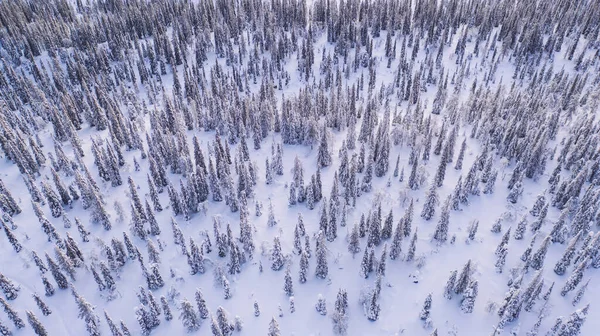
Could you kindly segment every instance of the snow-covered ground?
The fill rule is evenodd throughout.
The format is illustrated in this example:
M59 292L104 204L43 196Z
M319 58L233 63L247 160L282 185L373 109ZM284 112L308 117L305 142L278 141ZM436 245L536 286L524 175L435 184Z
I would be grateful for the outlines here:
M201 289L211 315L221 306L227 311L231 322L239 315L243 323L242 335L265 335L274 316L283 335L332 335L334 304L340 288L348 292L348 335L430 335L436 328L439 335L493 335L500 319L497 310L509 289L509 283L522 276L521 290L525 290L537 273L533 268L521 274L524 264L520 258L535 235L534 254L562 212L550 205L545 222L536 234L528 227L536 218L529 214L539 194L545 192L550 202L548 180L555 167L565 138L572 134L575 118L562 118L557 139L547 142L547 154L557 147L556 155L548 159L545 171L535 179L523 178L523 194L515 205L507 201L509 180L517 163L491 154L498 176L493 193L469 197L469 204L461 204L461 211L450 210L447 242L439 243L433 239L444 201L453 192L460 175L464 181L469 170L482 151L480 140L470 136L474 125L460 117L454 155L441 186L437 190L439 201L432 219L426 221L420 215L442 156L431 153L429 161L421 162L425 182L417 191L409 188L411 145L391 145L388 172L382 177L373 176L372 191L362 193L354 206L339 207L337 239L326 243L328 271L326 279L315 277L316 254L315 245L323 205L329 213L329 202L318 201L312 211L303 203L288 206L295 157L303 164L305 185L317 171L318 142L314 145L283 145L283 175L274 175L272 184L266 184L265 159L272 157L272 147L282 143L281 133L270 132L256 151L249 136L250 160L258 166L256 187L247 204L256 253L241 268L241 273L232 275L227 272L230 256L219 258L213 233L213 220L218 219L223 234L229 224L234 237L239 237L240 212L232 212L225 202L214 202L211 197L203 204L204 210L194 214L186 221L182 215L173 217L167 187L159 196L164 211L155 213L162 234L148 237L160 250L159 269L165 284L152 292L156 299L177 292L170 305L174 318L168 322L160 315L160 325L152 331L153 335L186 334L184 326L179 319L179 301L186 298L196 307L195 291ZM112 229L108 231L90 222L90 214L79 201L63 208L73 226L64 228L62 218L52 218L48 202L41 208L62 238L73 237L84 256L85 264L77 268L73 285L77 292L95 307L103 335L111 333L103 315L105 310L115 322L122 320L134 336L141 333L134 309L140 305L137 294L141 285L147 291L146 280L137 261L130 260L121 268L112 272L116 280L116 291L111 298L107 290L99 291L90 268L106 258L103 246L127 232L148 266L147 242L131 234L130 205L132 201L126 178L131 176L143 201L148 197L149 159L142 159L140 150L123 151L125 163L119 170L124 184L115 187L100 178L92 153L92 138L110 139L108 130L98 131L86 122L78 133L85 154L83 161L98 184L112 222ZM32 200L18 167L11 159L0 162L0 177L23 211L12 218L17 229L11 230L24 248L18 254L6 238L0 238L0 272L20 289L17 299L6 301L25 320L25 310L34 311L50 335L85 335L86 329L71 291L57 289L53 296L45 297L40 271L30 256L34 251L46 262L44 252L55 258L54 245L43 231L32 208ZM540 336L550 330L558 316L568 317L575 310L592 303L580 335L596 335L600 325L595 299L600 297L599 274L594 267L587 268L580 286L589 280L590 284L580 303L572 306L575 290L562 297L560 291L574 269L572 264L561 277L552 270L568 244L550 244L541 273L545 284L531 311L522 310L518 319L505 325L499 335L527 335L541 314L547 314L540 327ZM385 275L381 277L380 314L376 321L369 320L360 299L378 280L374 271L367 279L359 273L368 238L360 238L360 252L353 256L348 250L351 229L381 203L382 223L392 210L394 230L407 209L411 199L415 203L411 235L403 238L401 256L393 261L387 255ZM373 40L373 58L377 61L375 90L368 94L369 69L361 67L342 80L341 89L345 91L355 85L364 74L364 87L356 103L365 109L369 95L378 96L381 87L392 91L400 57L395 58L388 68L385 53L386 30ZM319 71L323 54L334 54L334 44L328 43L326 32L315 32L313 77L307 83L297 70L298 60L295 52L284 60L283 67L292 78L281 90L275 89L280 115L282 101L299 95L300 90L323 79ZM486 82L490 69L491 52L472 55L477 30L470 28L465 57L469 58L469 71L457 93L459 114L465 115L473 96L472 87ZM461 269L470 260L472 264L471 280L477 280L479 289L472 314L461 310L462 293L449 300L444 297L444 287L452 271ZM514 80L515 64L507 54L497 65L497 71L480 94L488 90L493 97L498 92L501 100L525 92L530 80ZM206 273L191 275L188 260L174 242L171 224L172 216L181 228L189 250L189 238L200 245L208 234L213 245L212 252L204 253ZM333 164L320 170L323 194L328 201L341 160L338 153L347 137L347 126L339 130L330 129L328 142ZM294 230L300 213L303 218L312 251L306 283L299 283L300 257L294 249ZM446 108L438 116L430 114L438 85L428 84L421 88L420 103L426 117L431 116L432 150L438 138L443 121L451 122ZM393 93L376 105L380 124L388 103L392 115L405 115L416 107ZM215 139L215 132L196 128L186 131L189 148L193 154L192 137L197 136L208 163L209 147ZM442 65L447 76L460 71L454 51L460 36L459 32L444 49ZM156 90L155 105L148 101L148 86L139 84L129 90L151 110L164 108L161 89ZM495 251L508 227L512 230L503 273L497 273ZM573 62L565 59L564 50L545 66L557 73L577 74ZM280 238L287 265L279 271L271 270L271 250L275 236ZM49 122L38 132L45 153L53 151L54 129ZM233 70L211 50L204 65L207 76L216 61L230 76ZM284 290L284 277L288 267L292 276L295 311L290 313L289 297ZM432 296L430 322L425 324L419 317L425 299L430 292ZM231 297L226 299L223 287L213 274L220 267L231 286ZM30 325L18 331L5 315L0 314L0 321L17 335L33 335ZM425 38L412 66L416 69L438 49L424 51ZM33 293L39 293L53 313L47 316L41 315L33 298ZM77 216L91 233L90 242L82 242L74 222ZM173 74L170 69L161 79L165 94L172 97ZM523 239L515 240L513 234L524 215L529 223ZM467 143L462 170L454 168L463 138ZM374 255L379 261L384 249L390 253L391 237L376 246ZM413 235L417 229L416 258L409 262L406 257ZM41 168L36 184L50 176L48 183L53 186L49 162ZM328 315L320 315L315 308L319 294L326 299ZM183 175L171 173L167 167L167 176L178 191ZM474 220L480 224L474 240L468 239L469 227ZM208 318L196 333L200 335L212 334ZM61 145L69 158L75 160L71 144L67 141ZM503 215L501 233L492 233L492 225ZM51 59L46 52L35 61L48 67ZM591 78L598 69L596 65L587 70L590 77L587 87L596 87ZM397 157L405 179L393 175ZM250 84L251 93L258 94L262 79ZM151 130L150 114L145 114L143 122L147 132ZM277 225L268 226L270 203ZM554 288L547 301L541 297L553 282ZM592 115L583 104L576 107L577 113ZM240 142L230 145L231 156L235 158ZM395 34L398 55L404 36ZM177 72L183 86L185 69L181 64ZM263 205L261 217L255 215L256 202ZM403 124L392 124L390 128L408 132ZM76 179L60 173L67 186ZM455 84L448 83L448 97L452 97ZM235 186L237 177L233 163L230 167ZM570 172L563 171L561 181L569 180ZM254 302L260 306L260 316L255 316ZM349 151L349 157L361 150L358 142L357 148ZM121 217L115 204L120 204L125 213ZM346 219L346 226L339 225L342 214ZM44 276L57 286L48 271ZM122 104L118 107L127 115L127 106ZM412 48L407 46L406 54L410 60ZM427 134L417 134L419 144ZM134 158L140 163L139 171L135 169ZM445 137L454 126L447 125ZM585 182L580 198L590 183ZM363 120L358 118L357 134ZM188 58L195 58L188 49Z

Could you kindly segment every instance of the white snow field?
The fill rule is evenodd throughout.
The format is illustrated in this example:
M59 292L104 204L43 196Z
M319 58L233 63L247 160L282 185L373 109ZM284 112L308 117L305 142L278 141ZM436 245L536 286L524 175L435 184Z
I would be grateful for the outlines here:
M14 55L15 36L30 36L11 19L1 21L0 67L4 80L0 82L1 205L4 231L0 236L0 297L23 321L20 329L7 309L0 313L0 335L126 335L119 325L121 320L132 335L412 335L599 335L600 247L598 108L600 97L599 21L595 2L577 1L567 10L557 1L534 9L514 1L441 1L402 2L272 1L257 10L259 1L121 1L31 2L32 19L18 1L1 4L0 18L20 18L39 30L50 22L41 9L69 6L73 21L61 24L71 32L71 41L38 42L39 56ZM155 25L153 34L123 32L120 41L109 26L104 38L84 43L83 23L125 17L128 10L139 24ZM319 169L322 197L310 210L307 200L290 205L295 163L300 162L305 193ZM305 283L300 281L302 257L294 243L299 214L307 231L300 239L301 251L311 242ZM124 241L124 231L141 255L126 253L121 266L106 253L118 254L110 240ZM81 198L52 207L52 194L62 199L52 169L64 186L71 187ZM345 57L337 50L350 30L360 38L362 26L368 43L359 50L350 42ZM155 169L162 169L173 188L158 185L161 211L157 211L149 183L156 184ZM353 228L361 224L361 215L367 223L356 254L349 253ZM560 9L568 16L571 30L532 12L554 13ZM407 30L400 23L377 24L378 17L407 11ZM302 66L304 45L312 45L314 59L308 80ZM198 246L203 270L193 275L191 239ZM45 255L51 256L69 285L62 290ZM184 60L173 67L158 36ZM374 270L364 275L364 254L373 248ZM437 193L429 221L422 217L432 189ZM519 21L512 43L502 26L512 20ZM284 287L287 270L292 278L294 311ZM158 270L164 283L150 288L146 276ZM209 314L203 317L195 295L201 289ZM52 312L45 316L32 295L37 293ZM197 8L200 28L190 28L191 8ZM183 317L182 300L187 299L196 317ZM402 227L411 200L414 206L410 228ZM562 275L557 274L555 264L571 251ZM324 278L317 275L319 254L328 265ZM347 307L335 307L340 290L347 292ZM456 269L458 283L445 294L447 280ZM391 258L396 232L400 224L400 251ZM275 238L280 240L283 257L272 259ZM153 295L158 308L140 298L140 289ZM184 237L186 255L171 223L176 222ZM548 41L559 37L563 46L545 51ZM204 160L197 163L193 137L197 138ZM538 212L547 203L547 216L535 228ZM286 28L280 19L302 7ZM42 195L38 200L27 185L27 175ZM208 187L205 201L189 196L203 188ZM320 294L326 300L326 313L315 309ZM168 320L160 301L164 295L173 317ZM154 75L148 50L161 61ZM100 207L106 211L109 220L93 220ZM393 213L392 232L384 233L389 212ZM90 233L84 242L74 218ZM42 272L32 257L34 251L48 270ZM466 145L461 168L456 167L464 139ZM152 232L150 213L154 214L160 233ZM42 276L56 289L47 296ZM423 306L429 293L432 305L424 317ZM158 260L147 251L150 241L158 252ZM248 158L243 159L242 136L248 144ZM328 31L337 30L337 42L328 41ZM560 180L549 183L558 164ZM239 35L225 20L238 21ZM130 192L128 177L135 183L136 197ZM206 53L205 61L198 63L198 49ZM462 9L466 17L450 22ZM83 156L72 146L79 139ZM90 193L90 206L84 204L84 193ZM102 269L115 280L113 289ZM498 247L510 228L504 249ZM105 311L117 326L111 330ZM41 326L27 318L30 310ZM223 198L215 202L215 186ZM245 215L250 226L239 225ZM370 165L372 181L365 181ZM448 17L445 27L437 17ZM446 164L440 181L440 163ZM248 179L254 169L255 185ZM379 269L385 254L385 271ZM217 311L224 308L227 321ZM263 17L247 14L258 10Z

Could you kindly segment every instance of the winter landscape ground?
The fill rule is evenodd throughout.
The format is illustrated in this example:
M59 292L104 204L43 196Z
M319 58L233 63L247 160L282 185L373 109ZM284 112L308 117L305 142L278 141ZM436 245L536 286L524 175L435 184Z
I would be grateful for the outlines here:
M275 0L13 0L0 2L0 287L0 335L319 335L599 335L600 260L600 3L596 1L436 0L393 1Z

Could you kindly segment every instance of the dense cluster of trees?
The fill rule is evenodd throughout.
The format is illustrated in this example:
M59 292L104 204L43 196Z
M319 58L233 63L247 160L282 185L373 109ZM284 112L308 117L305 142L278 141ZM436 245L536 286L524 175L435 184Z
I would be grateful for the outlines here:
M19 285L0 272L1 305L16 329L26 328L23 314L36 335L50 334L37 316L52 314L44 300L51 300L56 290L70 290L89 335L99 335L103 327L97 309L77 291L77 278L91 277L106 300L117 299L120 273L136 264L147 283L140 286L134 314L142 335L149 335L164 322L172 323L175 307L186 331L209 330L216 336L242 331L242 321L221 307L211 313L199 288L193 303L172 293L158 299L153 295L169 281L161 272L162 241L172 241L194 276L212 268L225 300L233 296L229 280L259 258L250 208L254 201L257 217L263 213L255 188L286 180L288 206L319 213L318 231L307 232L301 212L295 225L277 220L273 203L269 202L267 226L293 231L293 255L286 254L277 235L268 254L271 271L285 270L283 289L294 312L294 283L329 278L329 246L341 236L341 228L349 226L348 253L363 253L357 275L376 280L360 297L367 319L379 320L381 291L388 257L392 262L418 260L418 217L436 222L431 244L440 247L457 243L452 213L467 210L472 201L506 187L506 206L523 203L525 189L532 181L548 185L513 228L499 218L490 229L495 234L504 233L494 255L496 272L503 273L508 253L519 253L521 262L512 272L506 295L498 305L495 336L542 300L538 322L527 335L537 335L543 319L550 314L547 302L555 285L546 283L542 271L548 249L561 244L564 251L552 270L564 278L559 295L570 295L574 306L579 306L590 280L585 274L588 267L600 268L600 170L598 121L594 114L600 103L600 3L592 1L560 1L533 3L518 1L314 1L310 7L305 0L167 1L12 1L0 2L0 150L5 159L16 165L32 202L0 180L1 226L14 251L37 266L46 298L33 294L39 311L16 312L9 303L21 296ZM359 197L374 192L374 183L382 177L413 194L427 189L421 206L412 199L403 213L376 200L356 223L347 223L347 210L356 208ZM468 314L477 309L480 282L475 278L475 263L469 260L461 271L452 272L445 286L438 289L448 301L458 297L460 310ZM232 223L213 217L213 232L186 238L179 224L202 214L213 203L224 203L240 222ZM341 288L331 312L320 295L315 307L318 313L332 317L335 333L348 333L349 293ZM578 335L589 309L587 304L566 318L560 317L550 329L550 335ZM22 213L32 209L51 247L24 246L31 227L19 224ZM315 168L285 154L290 145L314 148ZM427 328L438 324L430 314L437 304L429 293L419 316ZM449 168L462 174L446 199L439 196ZM113 336L132 334L122 320L117 325L104 310L105 321ZM126 189L130 206L108 204L113 188ZM410 149L407 167L389 157L396 146ZM90 235L101 245L101 256L89 257L79 245L90 243ZM333 170L330 193L324 190L321 173ZM143 181L127 176L127 167L148 172ZM531 241L525 252L513 251L513 239ZM124 219L128 208L129 231L114 230L114 224ZM469 226L468 241L476 240L479 220ZM279 324L273 317L267 334L281 335ZM111 232L110 243L92 234L96 229ZM169 208L172 227L155 217ZM515 71L510 78L498 70L508 64ZM289 263L299 262L299 276L292 276ZM209 141L200 141L198 131L211 132ZM561 212L557 221L548 220L548 211ZM554 62L564 57L569 68L558 68ZM52 132L49 142L39 137L46 128ZM9 335L11 329L0 322L0 334ZM74 208L85 210L81 219L71 213ZM466 152L475 152L474 160L465 161ZM209 258L224 261L217 266L205 261ZM318 43L322 35L327 47Z

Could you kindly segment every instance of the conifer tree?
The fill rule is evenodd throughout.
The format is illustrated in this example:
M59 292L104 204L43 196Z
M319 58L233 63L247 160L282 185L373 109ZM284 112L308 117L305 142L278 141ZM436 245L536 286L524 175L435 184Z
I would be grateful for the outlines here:
M544 205L537 216L537 217L531 225L531 231L535 233L536 232L541 228L544 223L545 219L547 215L549 205L550 204L546 203Z
M123 336L131 336L131 333L130 333L128 328L121 319L120 323L120 327L122 332L123 332Z
M253 306L254 308L254 313L255 317L261 316L260 315L260 311L259 306L257 302L258 301L255 301Z
M391 209L384 223L383 227L381 231L381 239L387 239L391 238L393 229L393 213Z
M197 288L195 292L195 298L197 306L198 306L199 316L202 319L207 319L209 315L208 309L202 292L200 288Z
M546 203L546 198L544 194L545 192L543 193L538 195L532 208L529 212L532 216L536 217L539 216L539 215Z
M478 295L478 280L474 280L469 283L469 284L463 295L463 297L461 303L461 310L465 313L472 313L477 295Z
M324 127L321 133L321 138L318 150L317 159L317 163L318 167L322 168L331 165L332 161L332 156L330 152L329 147L327 133L327 129Z
M311 256L310 242L309 237L307 234L305 237L305 244L304 251L307 255L308 258L312 257Z
M504 242L501 242L501 244L498 249L496 253L497 257L495 265L496 271L498 273L502 273L506 261L506 257L508 253L508 244Z
M455 166L454 168L457 170L461 170L463 162L466 149L466 137L461 144L461 146L458 157L456 161Z
M60 289L67 289L68 287L68 280L60 270L58 266L47 253L45 254L49 268L57 284Z
M149 309L142 304L135 309L136 318L140 326L141 331L142 335L150 335L153 329L159 326L160 321L157 317L152 314Z
M316 265L315 276L322 279L326 278L328 274L328 269L326 252L325 241L324 236L322 231L320 231L317 237L316 254Z
M17 329L21 329L25 327L25 323L23 321L19 316L17 312L13 310L11 306L1 297L0 298L0 304L3 308L3 309L7 316L13 323Z
M273 248L271 254L271 259L272 263L271 268L272 270L277 271L281 269L283 267L284 263L282 250L280 241L279 237L274 237Z
M173 317L171 311L171 310L166 298L163 296L162 295L160 299L161 303L161 307L165 317L166 322L167 321L171 321Z
M78 317L84 321L87 330L89 334L93 336L100 335L99 319L94 311L94 307L81 296L76 292L73 286L71 286L71 292L74 297L78 307Z
M101 291L105 290L106 289L106 285L100 276L95 267L92 267L92 272L94 279L96 282L98 286L98 290Z
M522 182L518 181L517 181L511 189L507 197L507 199L509 202L514 204L518 202L519 199L523 192Z
M54 287L49 281L46 277L42 276L42 280L44 287L46 296L51 296L53 295L55 291Z
M267 223L268 227L272 227L276 225L277 225L277 221L275 218L274 213L274 209L271 201L269 201L269 208L268 217L268 221Z
M380 306L378 300L378 295L377 291L374 291L371 296L370 301L369 299L367 310L366 309L367 314L367 318L371 321L377 321L379 317L380 311Z
M294 295L292 278L290 273L290 269L288 268L287 267L286 272L284 278L284 290L287 296L292 296Z
M427 194L425 203L424 204L423 209L420 216L426 220L429 220L434 216L435 212L435 208L439 202L437 191L437 188L435 184L432 184Z
M301 252L300 260L299 281L301 283L305 283L307 280L307 276L309 263L308 258L306 251Z
M12 336L12 332L0 321L0 335L5 336Z
M326 301L320 293L318 296L317 302L315 306L316 311L321 315L325 316L327 314Z
M0 274L0 287L2 290L7 300L13 300L17 298L20 290L20 287L1 273Z
M123 336L123 333L118 328L114 322L108 314L106 310L104 312L105 318L109 327L112 336Z
M467 263L464 266L456 281L456 284L454 288L454 292L457 294L461 294L464 293L468 286L470 281L471 271L471 259L469 259Z
M587 279L589 280L579 288L575 294L575 295L572 301L572 305L575 306L580 302L584 295L586 291L591 279Z
M494 169L490 174L490 175L485 183L484 189L483 192L485 194L492 194L494 193L495 185L498 175L498 171Z
M370 217L370 223L368 226L368 233L367 246L369 247L378 246L381 241L381 204L379 204L376 211Z
M42 191L47 201L51 211L52 217L57 218L63 216L63 211L62 204L59 197L50 186L46 181L42 181Z
M220 306L219 306L217 310L217 318L218 326L222 334L222 335L226 336L227 335L231 335L234 329L233 325L229 321L228 314L224 308Z
M542 243L538 249L532 256L529 266L536 270L540 270L543 266L545 258L550 242L550 236L547 236Z
M34 332L37 336L47 336L48 334L44 326L43 325L35 315L34 313L30 311L26 311L26 313L28 321L32 328Z
M440 243L444 243L447 239L449 226L449 210L451 198L447 198L443 205L439 220L434 233L433 239Z
M524 216L518 224L513 237L514 237L515 240L522 240L526 231L527 225L527 216Z
M557 335L560 336L570 336L579 334L583 325L586 320L588 314L589 308L589 304L584 307L584 308L577 310L571 314L567 320L563 323L561 325Z
M269 327L268 336L281 336L279 325L273 316L269 324Z
M413 234L406 257L406 261L411 261L414 259L416 251L416 245L418 237L418 230L419 229L415 228L414 234Z
M399 222L396 227L396 229L394 232L392 243L389 256L391 260L395 260L399 257L402 250L402 240L404 235L403 230L403 226L404 218L399 221Z
M457 270L453 270L455 271L452 271L450 276L446 283L446 284L444 288L444 297L449 300L451 300L453 296L453 292L455 285L457 277Z
M200 327L202 323L192 305L188 300L184 299L181 303L181 312L179 318L182 322L184 327L188 333L196 332Z
M419 317L422 321L426 321L429 320L430 315L430 311L432 303L432 295L433 294L429 293L426 298L422 309L419 315Z
M571 239L564 252L561 258L556 263L554 268L554 272L558 275L562 275L565 273L566 269L571 263L572 260L575 255L576 249L577 244L581 237L581 233Z
M353 258L356 253L360 252L359 230L357 224L355 224L352 230L349 238L348 249L348 250L351 254L352 252Z
M583 260L582 262L578 264L571 275L567 280L561 291L561 296L564 296L569 292L575 289L579 283L580 283L583 278L584 272L587 266L587 260Z

